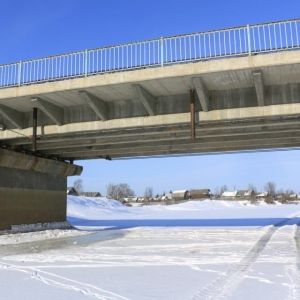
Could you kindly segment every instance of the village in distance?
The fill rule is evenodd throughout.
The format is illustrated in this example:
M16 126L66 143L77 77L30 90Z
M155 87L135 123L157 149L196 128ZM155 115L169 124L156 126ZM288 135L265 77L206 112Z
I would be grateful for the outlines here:
M230 200L232 201L247 200L254 204L260 202L264 202L269 204L282 203L292 203L297 204L300 199L300 195L291 189L284 190L280 189L276 190L276 184L270 181L266 183L262 191L258 191L256 187L250 183L246 189L230 189L225 185L222 186L213 190L209 188L187 189L180 189L159 194L154 193L153 187L148 186L142 195L136 195L135 191L126 183L113 184L111 183L106 186L106 194L102 194L100 191L93 192L85 190L82 179L77 179L72 186L67 188L67 194L69 195L95 198L105 196L109 199L117 200L127 206L138 206L158 204L167 205L180 203L191 200L205 200L209 199L214 200Z

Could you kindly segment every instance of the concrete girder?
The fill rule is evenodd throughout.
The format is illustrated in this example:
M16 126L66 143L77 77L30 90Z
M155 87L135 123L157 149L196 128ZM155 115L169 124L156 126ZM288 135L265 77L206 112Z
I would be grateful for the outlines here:
M209 102L208 91L201 78L199 77L194 77L196 78L192 78L192 81L193 87L195 90L200 104L203 111L206 112L209 110Z
M137 153L146 149L158 149L166 147L170 147L171 148L179 146L184 146L189 148L191 145L196 144L206 146L211 146L222 147L224 143L243 143L246 141L254 140L258 144L266 140L266 134L268 135L268 140L274 140L281 141L287 140L300 143L299 136L300 138L300 129L296 133L294 129L293 131L279 133L275 132L268 133L257 133L218 137L219 136L203 137L198 138L192 143L188 138L176 139L178 140L171 139L163 141L158 141L144 142L140 141L135 143L130 143L122 145L116 145L98 146L90 147L79 149L66 149L59 151L54 154L63 157L70 157L70 155L80 156L83 153L88 152L92 154L100 152L104 155L112 156L116 153L126 153L132 151Z
M118 145L120 149L126 147L126 145L135 146L137 142L142 142L146 145L147 144L151 144L159 142L162 144L172 141L187 140L187 132L180 132L182 133L165 134L161 135L136 137L130 139L126 138L104 139L98 139L83 141L84 142L69 144L62 144L54 146L50 145L39 147L39 151L44 153L53 155L57 155L63 152L73 151L77 151L81 149L91 149L91 150L95 147L101 146ZM233 129L229 128L226 130L206 131L201 130L197 130L197 136L200 138L212 138L214 137L220 139L229 137L242 136L246 136L256 134L266 134L264 135L283 133L290 134L291 132L295 133L300 131L300 125L296 125L288 128L272 128L268 130L263 126L250 128L249 130L243 129Z
M6 119L14 126L19 129L23 129L24 127L24 113L18 111L14 109L7 107L3 105L0 105L0 114Z
M63 125L64 115L64 110L60 107L48 101L38 98L34 98L32 99L31 99L33 106L38 108L50 118L55 124L60 126Z
M149 127L130 128L117 130L108 130L102 131L81 133L65 134L59 136L55 135L39 140L39 150L43 150L60 148L65 148L75 144L76 145L88 145L93 142L98 143L108 141L115 143L121 142L124 140L136 140L146 138L151 138L155 139L165 134L175 134L177 135L184 134L188 135L190 129L188 123L184 124L172 125ZM197 135L214 134L222 135L228 133L243 132L273 130L282 130L286 128L298 128L300 119L300 115L291 115L284 119L278 116L260 118L242 119L219 121L206 121L196 124ZM9 145L13 146L24 145L22 146L31 145L31 141L23 138L17 138L19 139L9 141Z
M85 100L88 105L94 112L100 120L104 121L108 120L108 108L107 103L106 103L101 99L86 91L79 91L79 95Z
M0 168L4 167L5 168L10 168L27 171L31 171L50 174L58 176L71 176L80 175L82 171L82 167L75 165L55 160L48 159L26 154L0 148Z
M254 84L257 97L257 101L259 106L264 106L265 104L265 92L263 79L263 75L261 71L255 71L251 73L253 74L252 75Z
M155 110L156 102L156 98L140 85L136 84L134 84L133 87L136 93L139 100L143 105L149 116L154 116L156 113L156 108Z
M74 144L74 140L83 142L88 140L118 138L136 138L140 136L156 136L162 133L166 132L170 134L174 133L183 132L188 132L189 130L188 124L184 125L186 126L181 125L164 128L161 127L153 129L154 128L136 128L135 130L129 129L131 130L107 131L99 131L95 133L75 134L71 135L53 136L50 139L49 137L39 140L39 146L46 147L49 145L62 145L60 144L68 145L68 143ZM32 141L28 141L24 138L17 138L9 141L9 145L13 146L24 145L31 145Z
M190 113L177 113L175 114L158 115L149 117L132 117L132 118L108 120L107 122L99 121L94 121L68 124L60 127L53 125L45 125L43 128L43 136L45 139L56 135L62 137L66 135L73 136L78 136L78 134L90 134L110 130L119 131L117 130L132 129L139 127L151 127L158 126L165 127L176 124L186 124L190 123ZM238 119L242 120L251 119L253 120L259 118L263 119L275 117L281 117L281 119L289 118L293 115L298 117L300 114L300 103L291 103L289 104L283 104L271 105L260 107L256 106L252 107L248 107L229 109L212 110L207 112L197 112L196 117L203 123L207 122L213 124L209 122L234 122ZM9 143L9 141L20 137L21 134L7 131L5 132L0 132L0 140L4 140ZM26 128L19 133L29 136L32 134L32 128ZM38 134L40 134L40 129L38 129Z
M218 147L200 147L196 148L194 147L187 149L164 149L146 150L142 152L136 153L129 152L125 154L121 153L117 154L117 153L110 157L114 160L119 159L144 158L144 157L157 156L159 157L164 156L174 156L191 155L198 154L196 155L206 154L204 155L227 153L247 152L268 151L272 151L272 149L280 149L294 147L294 143L265 142L259 145L255 145L251 142L242 145L238 143L231 143L227 145L223 145L222 148ZM106 158L100 152L98 155L94 154L90 154L86 151L86 155L76 156L70 157L70 159L83 160L94 159L96 158L102 159ZM300 146L300 144L297 145Z
M142 156L146 152L150 152L159 154L165 151L169 154L173 154L179 151L182 153L188 153L189 151L194 153L209 152L209 151L220 152L224 151L224 149L229 148L233 151L245 150L249 148L254 149L267 149L267 146L272 144L273 146L278 148L291 147L300 147L300 141L298 136L297 138L291 137L275 137L277 138L264 139L260 138L256 139L255 138L246 140L224 141L220 145L220 141L213 141L208 143L198 142L189 143L188 140L181 144L157 146L152 146L135 148L131 147L119 150L120 149L109 150L86 150L70 153L62 154L61 156L67 159L84 159L87 157L95 158L101 156L109 156L113 158L117 156L119 157L134 156Z

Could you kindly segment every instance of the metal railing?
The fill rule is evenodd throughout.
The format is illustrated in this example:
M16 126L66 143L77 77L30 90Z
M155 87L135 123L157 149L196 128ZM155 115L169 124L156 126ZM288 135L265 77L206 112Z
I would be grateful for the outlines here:
M0 88L15 86L87 76L103 73L114 72L134 69L161 66L178 63L244 55L300 48L299 39L300 25L300 19L291 20L225 29L157 39L89 50L31 60L5 65L0 65Z

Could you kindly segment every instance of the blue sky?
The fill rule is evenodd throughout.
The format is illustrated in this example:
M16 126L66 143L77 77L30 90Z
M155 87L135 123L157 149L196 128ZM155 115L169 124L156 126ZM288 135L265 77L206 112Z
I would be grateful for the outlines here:
M1 42L0 63L5 63L77 50L157 37L255 23L299 17L300 2L296 0L292 1L264 0L241 1L159 0L51 0L46 1L34 0L0 0L0 38ZM104 192L107 183L128 182L137 193L143 193L146 186L153 186L155 193L181 188L214 187L226 184L231 188L241 188L251 183L261 189L268 180L276 182L278 188L291 188L300 192L299 172L300 168L300 151L290 151L197 156L168 158L155 158L139 160L107 161L100 160L80 162L84 167L82 177L85 189ZM70 185L77 178L69 178Z

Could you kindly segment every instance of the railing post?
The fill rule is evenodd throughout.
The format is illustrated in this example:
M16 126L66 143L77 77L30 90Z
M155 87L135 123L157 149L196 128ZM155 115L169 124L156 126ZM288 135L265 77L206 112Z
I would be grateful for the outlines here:
M160 57L161 67L165 66L164 65L164 40L162 36L160 39Z
M247 42L248 46L248 54L251 55L251 40L250 29L250 25L247 25L247 36L248 44Z
M22 62L21 60L18 64L18 77L17 82L19 87L21 84L21 80L22 66Z
M85 66L84 64L85 69L84 74L86 78L88 74L88 51L86 48L85 53L85 58L84 62L85 60Z

